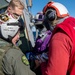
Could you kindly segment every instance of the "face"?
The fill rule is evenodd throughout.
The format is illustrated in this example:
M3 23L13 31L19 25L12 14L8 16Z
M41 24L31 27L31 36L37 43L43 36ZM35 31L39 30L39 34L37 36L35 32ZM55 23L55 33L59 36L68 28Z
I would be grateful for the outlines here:
M47 21L48 23L48 27L52 32L56 26L58 22L58 20L53 20L55 21Z
M13 39L12 38L12 42L15 46L17 44L15 43L19 40L20 36L20 32L19 31Z
M23 13L23 9L17 8L19 7L11 8L13 7L8 7L8 12L11 13L12 17L16 19L18 19Z

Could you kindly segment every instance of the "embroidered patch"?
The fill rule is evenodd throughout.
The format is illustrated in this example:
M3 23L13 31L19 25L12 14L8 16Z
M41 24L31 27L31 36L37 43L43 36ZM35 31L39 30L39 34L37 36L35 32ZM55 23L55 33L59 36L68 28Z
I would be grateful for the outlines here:
M0 19L5 22L9 20L9 17L5 14L0 14Z
M23 55L22 58L22 62L26 65L28 66L29 64L29 62L27 58Z

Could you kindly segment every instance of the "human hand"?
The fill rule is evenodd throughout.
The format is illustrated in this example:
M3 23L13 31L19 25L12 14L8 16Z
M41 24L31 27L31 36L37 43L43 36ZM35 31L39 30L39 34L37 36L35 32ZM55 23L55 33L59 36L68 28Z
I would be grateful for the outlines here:
M34 69L38 68L40 65L41 63L42 62L36 59L35 61L35 65L36 65Z

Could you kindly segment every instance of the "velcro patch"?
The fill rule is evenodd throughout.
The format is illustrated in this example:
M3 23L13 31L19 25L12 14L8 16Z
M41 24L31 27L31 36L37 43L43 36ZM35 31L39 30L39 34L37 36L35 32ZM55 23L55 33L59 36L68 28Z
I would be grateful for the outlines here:
M0 19L5 22L9 20L9 17L5 14L0 14Z
M23 63L28 66L29 64L29 62L27 58L25 58L27 57L23 55L22 58L21 58Z

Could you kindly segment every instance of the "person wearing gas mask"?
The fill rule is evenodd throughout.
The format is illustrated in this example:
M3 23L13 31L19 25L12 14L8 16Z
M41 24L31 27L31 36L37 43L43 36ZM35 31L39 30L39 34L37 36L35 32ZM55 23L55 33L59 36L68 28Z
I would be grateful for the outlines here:
M49 26L52 30L52 36L49 43L48 59L48 61L43 63L41 63L42 73L42 75L75 75L75 62L74 64L75 58L75 18L74 18L70 16L68 11L66 7L62 4L58 2L51 2L47 3L43 10L43 13L45 16L46 21L49 23Z
M17 42L19 41L20 33L23 29L21 28L23 28L22 24L18 21L19 17L22 15L24 7L23 2L22 4L20 0L11 0L7 9L5 13L0 14L0 75L35 75L34 72L33 73L30 69L29 63L26 57L23 53L16 45Z

